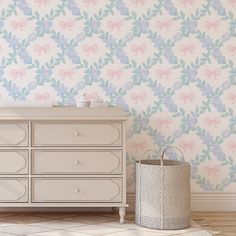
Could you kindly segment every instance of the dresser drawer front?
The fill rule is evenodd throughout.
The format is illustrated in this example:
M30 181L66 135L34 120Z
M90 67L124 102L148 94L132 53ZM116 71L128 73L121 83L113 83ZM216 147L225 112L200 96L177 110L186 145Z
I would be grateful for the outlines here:
M32 153L32 173L35 174L122 174L122 150L93 150L95 151L85 150L86 151L78 150L34 150Z
M32 201L35 202L96 202L121 202L122 196L122 186L122 178L66 178L62 179L50 178L33 178L32 183Z
M28 174L28 151L26 150L0 150L0 173L1 175L6 174Z
M28 202L28 179L26 178L0 178L0 202Z
M102 122L84 123L80 122L78 123L33 123L33 138L32 142L34 146L96 146L122 146L122 123L100 123Z
M11 123L1 122L0 125L0 146L27 146L28 144L28 123Z

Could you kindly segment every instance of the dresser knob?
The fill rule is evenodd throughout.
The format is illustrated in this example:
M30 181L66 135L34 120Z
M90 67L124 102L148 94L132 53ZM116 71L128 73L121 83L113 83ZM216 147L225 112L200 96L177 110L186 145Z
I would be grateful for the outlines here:
M79 163L78 159L77 161L76 159L74 162L75 165L78 165Z
M80 135L79 132L75 132L74 135L75 136L79 136Z
M76 187L74 190L75 193L78 193L79 191L78 187L77 189Z

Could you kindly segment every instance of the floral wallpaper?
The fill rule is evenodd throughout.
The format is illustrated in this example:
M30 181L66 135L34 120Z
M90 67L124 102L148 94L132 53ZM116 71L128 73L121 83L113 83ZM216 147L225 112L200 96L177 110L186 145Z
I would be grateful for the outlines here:
M0 103L8 99L17 105L19 101L33 103L53 101L63 105L74 105L78 94L85 93L88 99L95 100L98 96L111 104L123 106L129 115L127 135L127 146L128 192L134 191L134 164L136 159L145 158L158 158L160 147L177 146L184 152L185 158L192 166L192 191L235 191L236 187L236 0L92 0L0 0ZM167 158L180 158L173 150L169 150Z

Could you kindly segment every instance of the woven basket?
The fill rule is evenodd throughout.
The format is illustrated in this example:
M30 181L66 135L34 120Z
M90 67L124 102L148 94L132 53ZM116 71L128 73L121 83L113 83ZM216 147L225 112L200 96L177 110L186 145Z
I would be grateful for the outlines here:
M190 226L190 164L184 161L164 160L164 155L166 150L174 147L167 147L162 154L160 160L142 160L136 162L136 201L135 218L136 224L149 228L166 230L181 229L186 228ZM182 152L178 149L181 153L183 157Z

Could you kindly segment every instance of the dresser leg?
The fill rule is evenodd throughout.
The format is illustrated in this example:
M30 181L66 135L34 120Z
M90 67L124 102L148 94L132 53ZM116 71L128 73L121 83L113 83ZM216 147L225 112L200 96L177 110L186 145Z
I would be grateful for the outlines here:
M124 222L125 215L126 209L125 207L120 207L119 210L120 219L120 223L123 224Z

